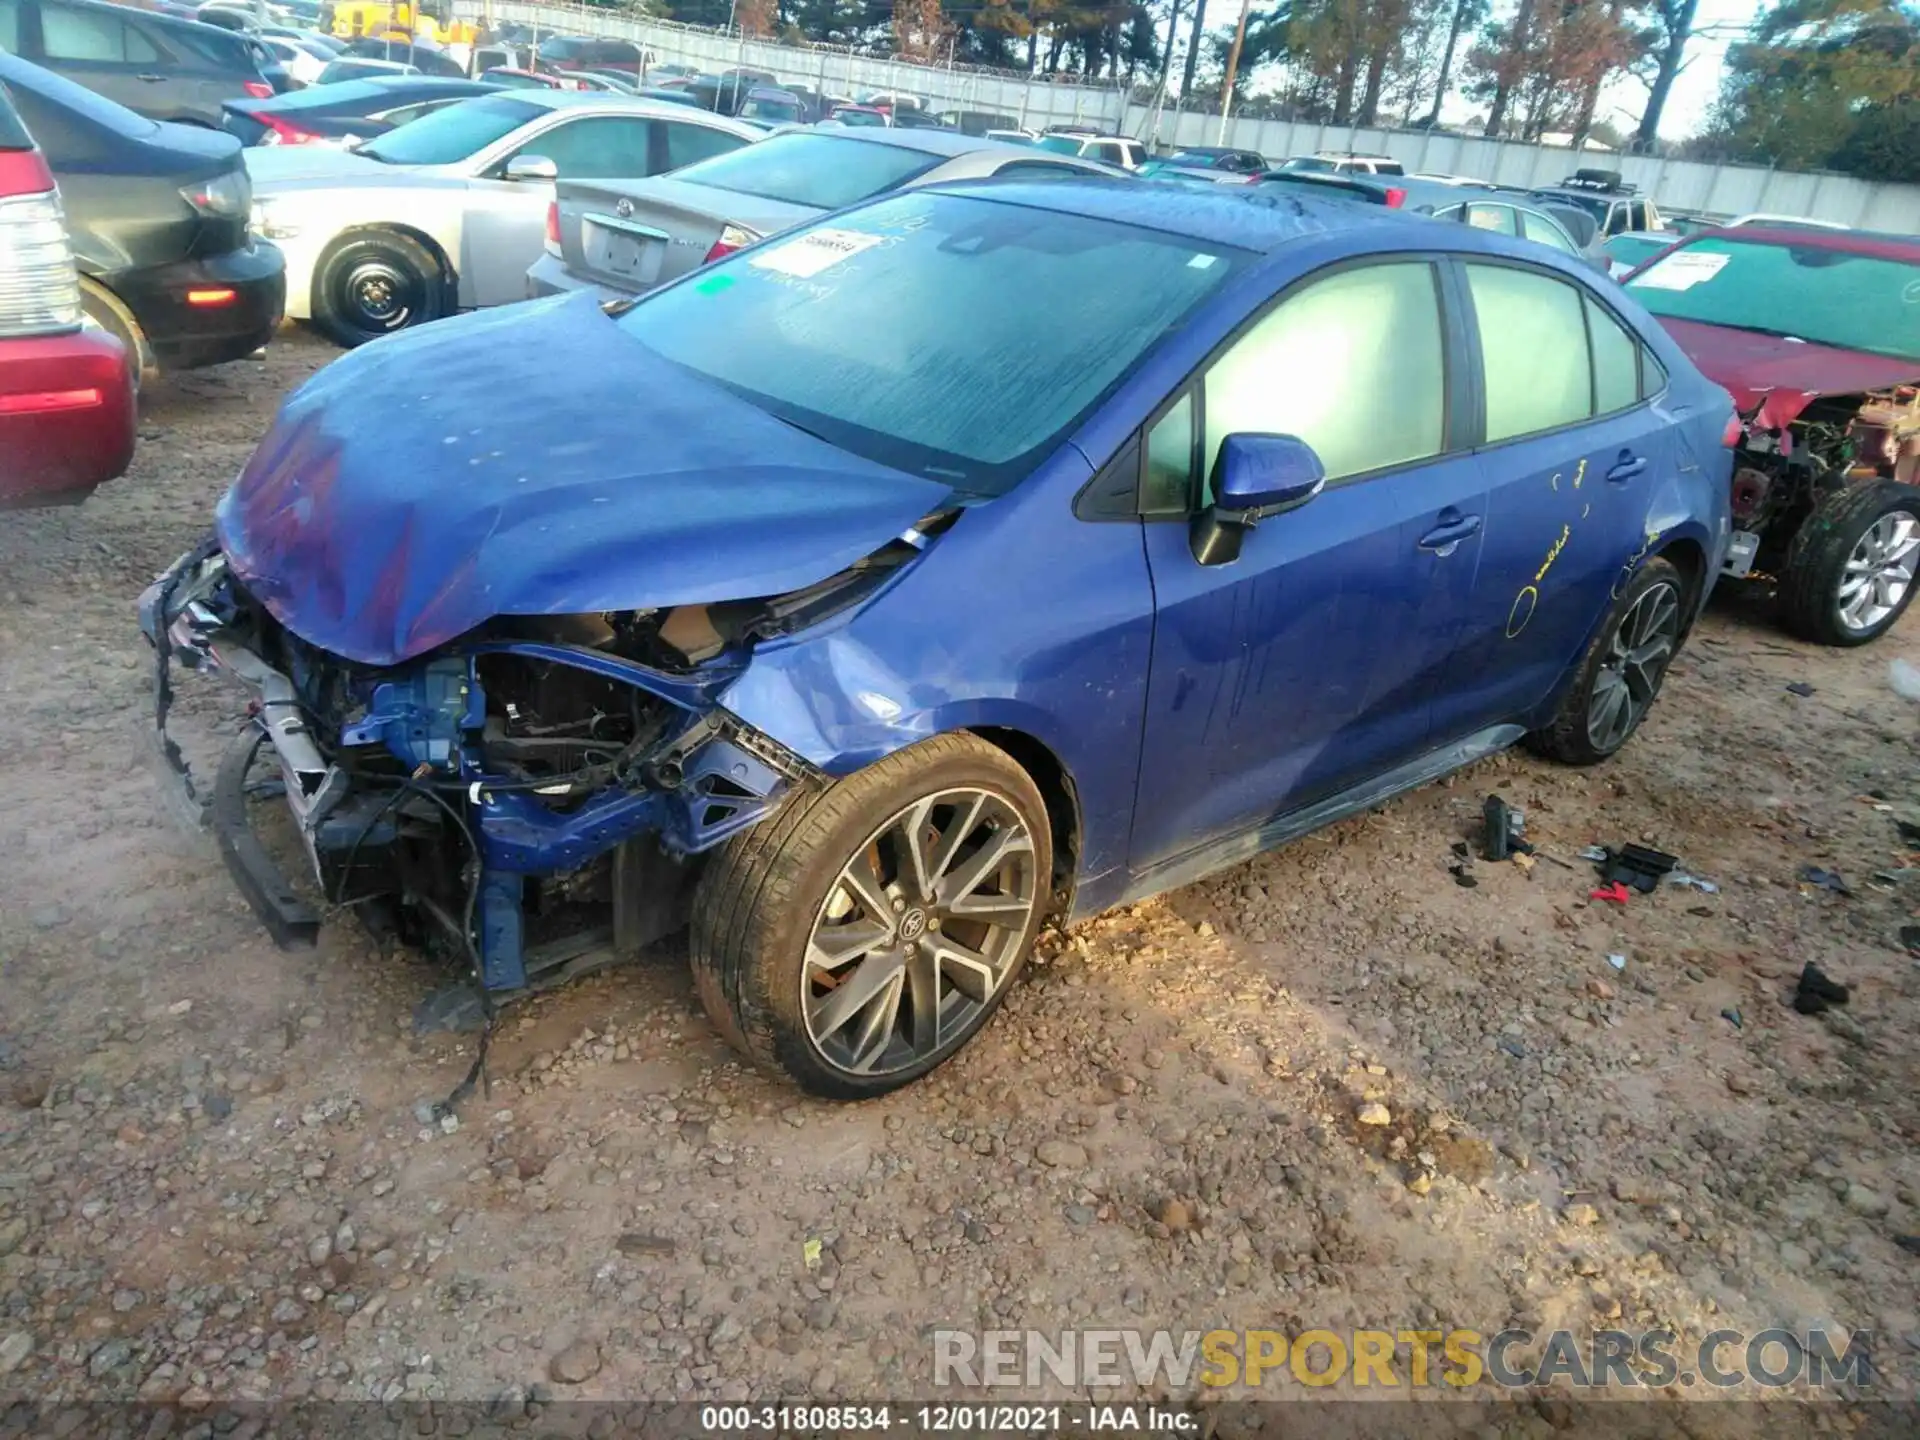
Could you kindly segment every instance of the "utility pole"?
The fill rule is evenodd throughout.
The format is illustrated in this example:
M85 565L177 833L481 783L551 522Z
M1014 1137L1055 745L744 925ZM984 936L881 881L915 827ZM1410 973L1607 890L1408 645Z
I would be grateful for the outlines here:
M1224 145L1229 121L1229 116L1237 70L1243 46L1251 0L1243 0L1233 41L1226 64L1222 95L1220 124L1216 144Z

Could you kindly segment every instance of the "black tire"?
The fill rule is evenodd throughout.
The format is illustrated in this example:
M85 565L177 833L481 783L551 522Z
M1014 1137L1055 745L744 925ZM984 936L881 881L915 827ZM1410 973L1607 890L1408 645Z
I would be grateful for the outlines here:
M1915 522L1915 533L1920 535L1920 488L1889 481L1873 481L1847 487L1827 496L1793 536L1779 593L1782 616L1787 627L1800 638L1827 646L1854 647L1872 642L1896 624L1920 586L1914 574L1915 555L1907 556L1905 585L1892 607L1868 623L1852 624L1845 617L1840 588L1849 580L1848 568L1880 523L1900 514Z
M771 819L731 841L703 872L694 901L690 946L694 980L703 1005L727 1040L762 1067L782 1072L813 1094L836 1099L870 1099L912 1082L951 1058L989 1019L1022 969L1047 910L1052 888L1051 837L1045 803L1030 776L1004 752L976 736L957 732L928 739L841 780L800 791ZM926 1054L912 1053L925 1040L900 1040L908 1057L878 1073L860 1073L833 1058L810 1030L833 987L815 993L823 973L808 964L810 946L842 887L843 868L879 851L899 813L929 799L974 791L990 796L1018 821L1031 845L1019 863L1031 865L1031 910L1024 922L1005 926L997 940L1005 960L996 986L980 999L949 983L945 996L965 1018L949 1032L936 1023ZM888 942L913 954L916 944L934 947L937 918L908 933L916 908L900 918ZM993 837L999 830L973 831L947 821L962 834L940 875L964 869L957 857L970 832ZM904 1015L885 1021L889 1047L898 1023L915 1030L918 1023ZM849 983L868 960L848 962L834 984ZM939 962L921 961L933 967L935 996L948 974ZM963 921L949 915L948 936Z
M1568 689L1551 724L1527 737L1529 746L1538 753L1565 764L1580 766L1596 764L1613 756L1637 730L1656 699L1667 668L1684 634L1688 589L1678 568L1658 555L1645 561L1616 599L1582 659L1575 681ZM1672 605L1670 648L1655 663L1636 667L1636 673L1650 669L1642 686L1629 685L1618 663L1624 628L1631 618L1643 614L1642 605L1660 606L1647 598L1662 590L1669 592ZM1617 733L1595 733L1596 700L1612 693L1616 680L1634 696L1624 729Z
M350 236L330 248L314 271L312 309L315 325L342 347L349 348L443 317L450 309L447 272L432 252L411 237L392 231L371 231Z
M88 318L116 337L127 351L136 397L145 382L157 375L157 362L143 329L129 308L109 291L90 279L83 277L80 284L82 307Z

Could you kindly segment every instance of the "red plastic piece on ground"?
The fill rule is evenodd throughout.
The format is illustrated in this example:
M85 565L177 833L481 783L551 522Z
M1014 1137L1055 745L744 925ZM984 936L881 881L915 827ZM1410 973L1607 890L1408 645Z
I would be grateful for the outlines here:
M1590 899L1615 903L1625 906L1628 902L1631 892L1623 883L1616 882L1609 886L1593 890L1590 894Z

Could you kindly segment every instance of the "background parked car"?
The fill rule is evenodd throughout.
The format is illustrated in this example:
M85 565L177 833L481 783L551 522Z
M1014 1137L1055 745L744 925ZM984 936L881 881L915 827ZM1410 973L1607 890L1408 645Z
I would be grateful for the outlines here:
M320 76L333 59L331 55L324 56L315 50L283 37L263 35L256 35L253 39L271 53L293 82L296 89L318 83Z
M1549 201L1581 209L1593 216L1603 238L1624 232L1658 231L1664 228L1660 213L1651 201L1639 195L1635 186L1626 183L1618 172L1584 167L1556 186L1540 187L1528 192L1537 201Z
M398 61L352 57L345 57L329 63L317 81L316 85L331 85L366 78L382 76L417 76L423 73L418 68Z
M1405 170L1401 163L1389 157L1349 152L1323 151L1311 156L1290 157L1275 168L1279 170L1346 175L1402 176Z
M1732 484L1729 574L1772 576L1784 620L1802 638L1833 646L1863 646L1888 632L1913 600L1920 567L1920 356L1920 238L1851 230L1758 224L1701 233L1660 254L1626 279L1627 291L1656 316L1704 373L1731 393L1740 416L1739 446Z
M239 141L226 133L148 120L70 81L11 56L0 54L0 75L60 185L87 314L122 341L140 376L157 369L194 368L244 357L267 343L280 321L284 296L284 261L275 246L255 242L249 230L251 192Z
M1037 143L1036 149L1093 160L1128 171L1136 170L1148 162L1147 148L1142 142L1126 137L1102 135L1081 135L1056 133L1043 136Z
M98 0L0 0L0 49L33 62L152 119L219 127L224 100L271 96L276 88L261 70L262 51L244 36L210 26Z
M1597 229L1589 222L1584 228L1589 242L1582 245L1572 232L1572 217L1564 218L1548 213L1544 206L1524 204L1495 195L1432 208L1425 204L1407 207L1425 210L1440 219L1540 243L1570 255L1580 257L1605 273L1611 273L1603 250L1599 246Z
M391 38L361 37L347 42L344 58L383 60L404 64L422 74L458 78L465 78L468 72L465 66L442 47L423 40L396 40Z
M125 471L135 444L135 405L128 356L120 342L84 319L73 256L53 176L0 84L0 253L9 256L9 269L0 288L0 507L76 502Z
M762 132L737 120L637 98L575 91L520 90L483 96L437 111L348 151L316 147L256 148L245 152L254 181L257 228L287 251L289 315L313 321L339 344L352 345L463 309L524 299L526 267L540 254L555 179L654 175L752 142Z
M1222 171L1243 176L1261 173L1271 168L1265 158L1256 152L1228 147L1210 146L1187 146L1162 159L1151 161L1155 165L1163 165L1187 169Z
M249 146L320 144L344 145L354 140L370 138L462 100L498 92L501 87L484 81L408 75L383 75L315 87L265 100L228 101L224 108L223 128Z
M894 189L989 176L1124 176L1124 172L1073 157L1005 146L948 131L892 127L854 132L815 128L777 133L747 150L720 156L658 180L563 182L557 189L544 252L528 272L526 294L541 295L594 286L612 297L643 291L707 262L825 212Z
M634 80L644 73L650 56L642 47L630 41L607 37L550 36L539 44L537 54L539 61L546 67L565 70L597 68L619 70Z

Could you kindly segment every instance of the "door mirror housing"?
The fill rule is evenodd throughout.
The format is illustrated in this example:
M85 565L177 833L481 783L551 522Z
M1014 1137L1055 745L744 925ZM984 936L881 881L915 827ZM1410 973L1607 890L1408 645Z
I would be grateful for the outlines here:
M1190 544L1197 563L1222 566L1238 558L1246 531L1261 520L1304 506L1320 494L1326 483L1324 466L1312 448L1297 436L1243 432L1228 435L1222 442L1211 477L1215 503L1195 517L1190 530Z
M514 157L508 162L504 175L506 181L522 183L550 183L558 180L557 164L548 157L536 154L522 154Z

